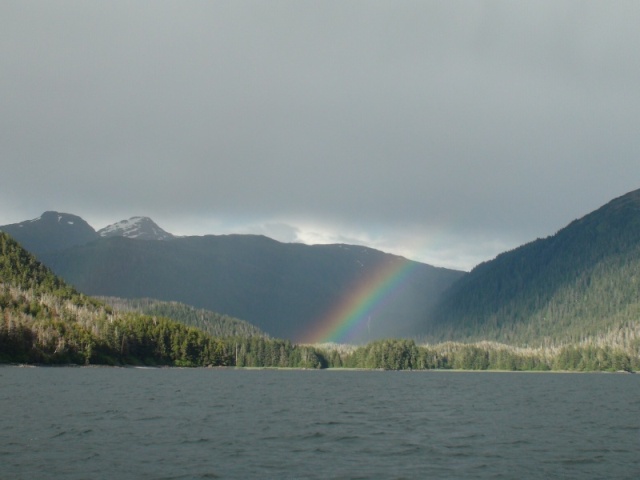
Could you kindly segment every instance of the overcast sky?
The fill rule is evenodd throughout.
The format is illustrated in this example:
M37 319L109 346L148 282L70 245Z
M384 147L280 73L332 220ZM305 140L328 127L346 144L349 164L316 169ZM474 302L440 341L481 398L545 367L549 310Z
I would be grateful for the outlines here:
M96 228L136 215L148 216L174 234L261 233L285 242L362 244L439 266L467 269L506 250L554 232L605 203L640 186L640 2L566 1L268 1L1 1L0 10L0 224L16 223L52 209L81 216Z

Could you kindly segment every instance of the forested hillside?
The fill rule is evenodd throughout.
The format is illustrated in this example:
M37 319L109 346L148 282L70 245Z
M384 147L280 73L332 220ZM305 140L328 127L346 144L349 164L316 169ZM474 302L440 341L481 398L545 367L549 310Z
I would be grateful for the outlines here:
M231 360L222 343L198 330L169 320L135 315L114 315L111 309L95 299L83 295L57 277L5 233L0 234L0 362L107 364L221 365L228 364Z
M457 342L446 342L433 345L418 345L412 340L398 340L390 339L373 342L342 354L339 358L340 362L339 366L360 368L394 370L453 369L478 370L531 371L637 371L640 367L639 342L632 351L606 345L577 344L554 347L520 348L493 342L461 343ZM338 366L334 353L330 365Z
M633 348L640 338L640 189L616 199L594 212L572 223L552 236L534 241L480 265L453 285L436 309L428 331L430 338L437 340L495 340L509 344L534 345L560 345L570 343L608 344L625 349Z
M150 298L178 302L240 318L251 323L273 337L286 338L295 341L295 332L305 332L361 285L369 282L383 271L411 270L412 274L372 316L370 326L357 341L363 342L378 338L416 335L421 333L421 322L439 296L462 272L437 268L365 247L344 245L319 245L285 244L262 236L250 235L224 235L179 238L163 241L149 241L119 237L105 238L83 245L40 255L39 259L63 278L87 294L128 298Z
M0 230L8 232L56 273L86 294L134 299L147 298L178 302L198 308L218 312L250 322L271 336L299 340L340 303L386 272L411 270L411 275L368 317L368 329L349 341L365 342L377 338L420 335L424 317L443 291L464 272L430 266L362 246L344 245L308 245L278 242L260 235L211 235L176 238L146 217L135 217L96 231L79 217L59 212L45 212L41 217L12 225L0 226Z
M173 313L183 310L190 316L194 312L186 306L157 306L158 315L143 315L139 313L118 313L100 301L82 294L53 274L7 234L0 232L0 363L79 364L205 366L222 366L235 365L261 367L270 366L321 368L328 366L325 357L314 348L307 346L300 347L283 340L272 340L259 335L258 331L246 323L222 317L236 335L223 338L211 336L201 330L163 317L159 312L163 310ZM213 321L216 315L207 317Z
M267 335L256 327L249 323L239 319L207 310L197 308L177 302L169 302L152 299L128 299L113 297L98 297L117 312L135 312L150 316L167 318L189 326L195 327L213 336L220 337L264 337Z
M578 370L637 370L640 366L639 341L626 350L605 345L599 346L582 344L553 348L517 348L505 345L486 343L471 344L449 343L419 346L412 340L381 340L359 347L334 345L316 346L294 344L287 340L270 339L260 335L245 336L213 337L198 329L155 315L116 312L99 301L81 294L55 276L7 235L0 232L0 363L78 364L273 367L314 368L341 367L400 370L405 369L431 369ZM187 317L194 313L188 306L168 304L168 312L173 314L184 311ZM148 302L151 309L154 302Z

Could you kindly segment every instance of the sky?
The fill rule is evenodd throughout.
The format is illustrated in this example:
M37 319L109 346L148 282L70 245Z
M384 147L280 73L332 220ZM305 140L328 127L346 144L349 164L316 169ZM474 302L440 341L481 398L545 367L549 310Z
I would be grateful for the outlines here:
M149 216L170 233L183 235L256 233L287 242L361 244L437 266L468 270L506 250L551 234L614 198L640 187L640 3L633 1L346 1L342 0L304 1L44 1L2 0L0 12L0 226L33 218L50 209L79 215L97 229L131 216Z

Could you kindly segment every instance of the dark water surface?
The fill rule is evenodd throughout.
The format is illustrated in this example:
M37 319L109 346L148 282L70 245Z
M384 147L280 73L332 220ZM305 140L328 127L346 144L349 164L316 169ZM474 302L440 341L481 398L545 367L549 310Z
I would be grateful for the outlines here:
M0 372L0 479L130 479L269 478L470 478L492 479L601 478L640 479L640 375L428 372L226 370L211 369L39 368L1 367Z

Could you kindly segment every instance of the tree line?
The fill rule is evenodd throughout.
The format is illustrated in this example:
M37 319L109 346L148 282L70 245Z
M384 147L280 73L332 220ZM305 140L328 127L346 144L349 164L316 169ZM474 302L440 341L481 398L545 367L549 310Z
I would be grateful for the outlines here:
M355 349L341 358L341 366L357 368L393 370L419 370L442 369L525 371L635 371L640 369L640 343L635 353L606 346L584 345L569 345L551 348L519 348L497 343L485 342L470 344L450 342L433 345L418 345L412 340L379 340Z
M274 339L259 335L236 335L214 336L202 330L164 317L133 312L118 313L98 300L83 295L51 273L7 235L0 232L0 363L70 364L205 366L302 368L352 368L398 370L451 369L488 370L515 370L634 371L640 369L640 333L636 322L629 323L626 328L613 331L601 342L584 342L564 345L533 348L518 348L496 343L483 342L471 344L449 342L432 345L418 345L414 340L400 339L381 340L357 347L299 345L286 340ZM191 315L191 311L179 305L177 309ZM625 348L613 346L622 344Z
M346 351L340 349L295 344L289 341L262 337L213 337L200 330L167 319L135 314L114 317L102 312L93 312L91 323L87 323L87 312L81 309L61 311L52 316L42 316L39 309L34 318L31 302L6 304L6 293L0 302L2 317L0 324L0 362L54 364L158 365L193 367L200 366L303 368L343 368L403 370L458 369L473 370L542 371L557 370L580 371L635 371L640 369L640 356L607 346L569 345L554 349L520 349L504 345L485 343L476 344L446 343L429 346L417 345L414 340L398 339L380 340Z

